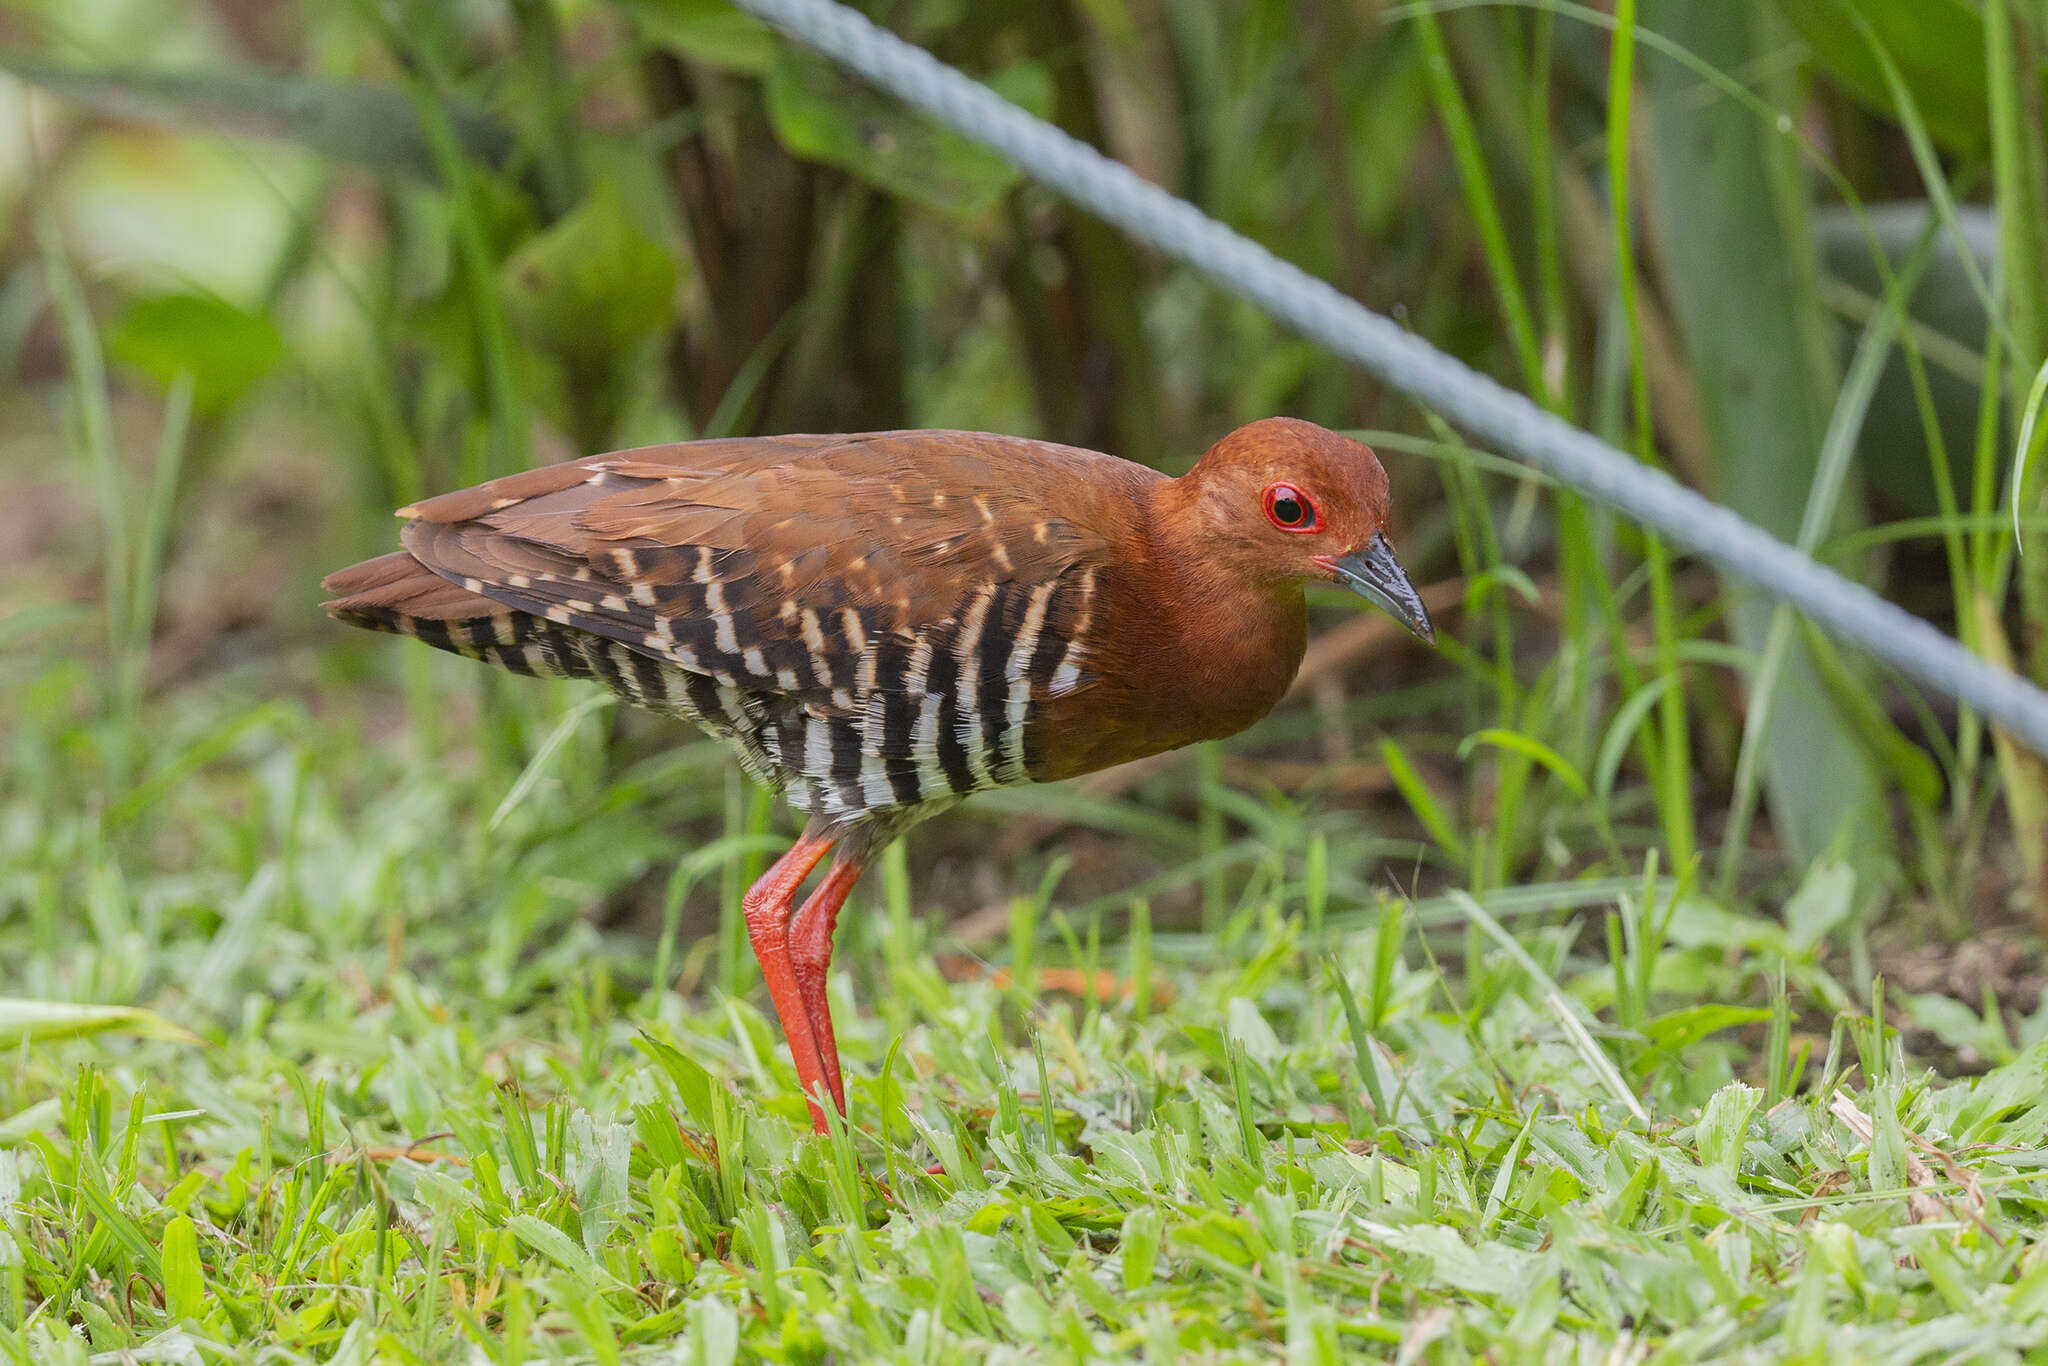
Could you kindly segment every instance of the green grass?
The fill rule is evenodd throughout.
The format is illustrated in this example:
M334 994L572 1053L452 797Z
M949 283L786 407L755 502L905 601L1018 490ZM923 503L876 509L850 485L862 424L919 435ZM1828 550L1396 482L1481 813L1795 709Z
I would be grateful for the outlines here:
M598 929L586 907L635 865L654 866L661 821L722 803L721 761L699 744L598 779L568 759L602 738L605 714L565 687L506 704L531 766L508 781L456 718L440 742L363 743L381 694L310 716L294 702L150 715L141 796L110 808L91 802L90 768L113 723L76 715L76 666L11 676L20 719L0 800L0 951L19 997L141 1004L99 1014L26 1003L0 1008L16 1061L0 1079L0 1348L17 1361L160 1360L513 1361L979 1360L1003 1346L1064 1357L1324 1361L1358 1353L1409 1360L2002 1360L2048 1338L2039 1117L2048 1103L2048 1048L1945 1002L1916 1008L2001 1067L1951 1081L1907 1064L1897 1034L1855 1008L1822 947L1855 908L1855 873L1822 864L1778 920L1736 912L1659 873L1415 902L1358 892L1344 826L1267 852L1212 930L1152 934L1122 913L1071 920L1022 889L988 970L940 972L944 937L897 868L864 885L844 927L836 991L854 1128L817 1138L759 991L719 989L713 938L682 946L680 995L655 976L644 936ZM690 859L700 882L759 851L743 825ZM464 695L460 662L434 663L442 688Z

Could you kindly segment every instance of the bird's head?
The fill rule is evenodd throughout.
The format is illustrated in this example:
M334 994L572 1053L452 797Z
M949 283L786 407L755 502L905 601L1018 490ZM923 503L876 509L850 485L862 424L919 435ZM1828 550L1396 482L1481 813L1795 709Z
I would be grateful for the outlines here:
M1204 560L1222 563L1255 582L1286 586L1316 580L1341 583L1380 607L1418 637L1433 644L1434 634L1426 609L1384 536L1389 512L1389 480L1373 451L1362 443L1302 420L1270 417L1239 428L1215 443L1177 485Z

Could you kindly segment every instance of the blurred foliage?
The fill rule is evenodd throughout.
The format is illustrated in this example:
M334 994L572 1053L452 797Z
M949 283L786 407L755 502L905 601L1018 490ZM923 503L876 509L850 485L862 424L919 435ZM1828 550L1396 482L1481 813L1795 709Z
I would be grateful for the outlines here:
M211 416L225 412L273 367L278 360L283 341L269 316L239 308L215 297L189 293L139 296L129 303L107 332L108 355L168 390L180 375L192 375L195 385L193 402L200 413Z
M673 314L680 267L660 243L639 231L623 211L616 188L608 180L577 208L512 251L502 268L505 305L513 331L529 355L552 362L545 383L528 388L545 414L588 448L607 440L615 429L634 376L654 359L650 344L664 333Z
M920 205L973 218L990 213L1021 179L1020 173L994 153L908 110L829 60L799 47L780 49L767 74L763 93L768 117L780 144L793 156L842 169L884 191ZM986 83L1008 100L1043 118L1050 113L1053 93L1043 67L1025 61L991 73Z

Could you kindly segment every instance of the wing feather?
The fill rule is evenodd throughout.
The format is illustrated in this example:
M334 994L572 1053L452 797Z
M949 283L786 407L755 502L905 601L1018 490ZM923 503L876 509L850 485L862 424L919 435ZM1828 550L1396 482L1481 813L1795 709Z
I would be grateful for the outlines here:
M1018 585L1015 602L1081 566L1099 566L1109 558L1113 518L1131 502L1115 496L1157 476L1125 462L1064 447L975 434L919 432L691 443L624 452L531 471L413 505L402 541L417 561L469 591L748 691L787 695L818 715L868 714L875 651L885 639L907 655L933 629L955 621L983 584Z

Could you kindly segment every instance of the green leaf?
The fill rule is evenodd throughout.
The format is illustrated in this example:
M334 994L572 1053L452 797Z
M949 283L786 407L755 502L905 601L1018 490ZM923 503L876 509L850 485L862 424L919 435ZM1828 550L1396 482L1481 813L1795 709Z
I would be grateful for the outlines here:
M2000 1023L1988 1019L1953 998L1936 992L1908 996L1903 1003L1906 1011L1919 1025L1935 1034L1950 1049L1973 1049L1986 1057L2001 1061L2008 1060L2013 1052Z
M533 1215L520 1213L505 1220L505 1228L526 1245L573 1275L583 1284L609 1290L618 1287L618 1281L587 1252L559 1228Z
M731 1305L714 1295L707 1295L694 1302L688 1334L692 1361L703 1363L707 1366L729 1366L737 1359L740 1336L739 1320Z
M1173 1229L1174 1242L1206 1253L1228 1266L1250 1266L1257 1258L1245 1237L1245 1221L1215 1212L1207 1212Z
M2023 535L2022 522L2023 493L2028 487L2028 465L2041 443L2041 437L2036 437L2037 427L2043 437L2048 437L2048 427L2042 427L2039 421L2048 392L2048 363L2044 363L2037 371L2030 386L2022 412L2019 432L2015 445L2014 468L2010 481L2013 530L2015 541L2020 541Z
M173 1322L204 1316L206 1294L195 1223L191 1218L181 1215L167 1223L162 1240L161 1253L167 1314Z
M1671 1011L1643 1024L1642 1033L1656 1048L1668 1053L1675 1053L1719 1031L1769 1019L1772 1012L1765 1008L1737 1006L1719 1003L1708 1003Z
M623 410L635 370L632 353L663 330L673 316L680 269L667 248L635 225L614 182L604 179L576 209L520 246L502 266L501 286L508 323L531 352L553 361L562 384L548 399L552 417L566 425L579 445L590 450L604 445Z
M1144 1290L1153 1281L1157 1259L1163 1240L1163 1223L1158 1209L1147 1206L1132 1210L1124 1219L1119 1240L1122 1282L1127 1292L1134 1293Z
M648 39L706 64L752 75L763 75L773 64L776 52L776 36L767 25L722 0L629 0L628 7Z
M634 344L662 328L672 315L679 271L669 251L630 221L615 183L604 180L578 208L523 244L505 263L502 280L509 319L528 344L557 356L578 372L600 372Z
M192 407L199 416L215 416L229 408L274 366L282 350L282 340L272 321L262 313L247 311L214 296L195 293L177 293L138 298L128 305L107 336L107 351L113 360L150 378L159 388L168 390L181 372L192 375Z
M1460 760L1468 758L1472 750L1483 744L1517 753L1538 763L1551 772L1575 795L1583 799L1589 795L1583 778L1571 764L1548 745L1524 733L1498 728L1486 728L1468 735L1458 748Z
M108 1031L119 1031L140 1037L188 1043L201 1043L198 1037L149 1010L137 1007L64 1003L16 998L0 998L0 1043L41 1042L82 1037Z
M1788 937L1793 948L1800 952L1809 951L1831 932L1847 920L1852 910L1856 878L1853 868L1841 860L1824 860L1815 864L1784 909Z
M1866 750L1910 801L1923 809L1931 809L1940 801L1945 783L1939 766L1923 749L1911 741L1887 715L1878 697L1853 674L1832 641L1821 631L1802 619L1799 627L1816 674L1845 724L1861 740Z
M706 1069L675 1047L642 1031L634 1041L669 1077L687 1114L699 1128L708 1131L714 1127L712 1092L715 1083Z
M1746 1144L1748 1125L1759 1104L1761 1093L1757 1088L1738 1082L1730 1082L1716 1092L1703 1109L1696 1133L1696 1144L1701 1160L1706 1164L1718 1166L1731 1175L1738 1172Z
M888 192L940 210L971 217L990 212L1022 174L1000 156L938 126L824 58L803 49L787 47L778 52L765 84L768 114L777 137L792 155L844 169ZM1051 76L1035 62L1019 61L996 73L987 83L1006 98L1043 118L1053 104Z
M1462 864L1467 860L1467 850L1429 788L1396 742L1390 738L1382 740L1380 750L1391 779L1432 838L1453 860Z
M1650 711L1661 699L1663 694L1682 681L1682 674L1666 672L1637 688L1614 712L1596 758L1594 789L1597 809L1608 808L1619 771L1637 731Z
M1777 8L1805 41L1815 62L1843 89L1862 104L1894 118L1899 115L1880 64L1859 35L1858 17L1867 23L1897 63L1932 136L1948 150L1965 153L1982 152L1987 142L1989 114L1983 57L1983 23L1980 9L1964 0L1777 0Z

